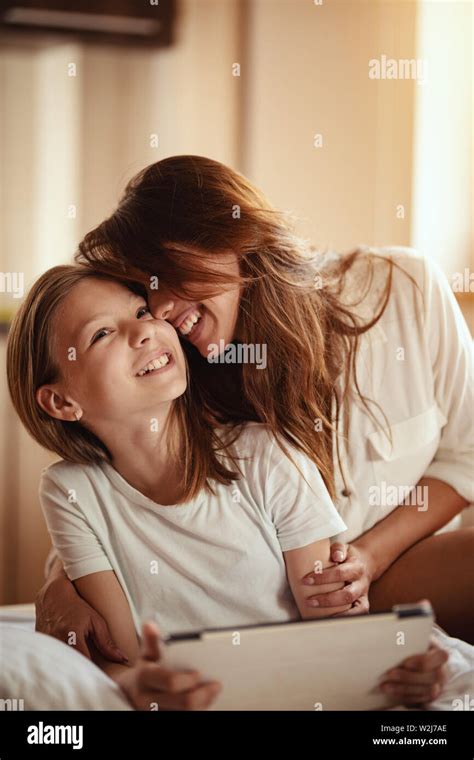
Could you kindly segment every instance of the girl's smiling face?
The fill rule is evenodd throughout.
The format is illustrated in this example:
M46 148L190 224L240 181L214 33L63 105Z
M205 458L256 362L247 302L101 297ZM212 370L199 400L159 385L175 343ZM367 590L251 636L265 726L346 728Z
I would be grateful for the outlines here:
M54 317L55 353L61 377L56 383L40 388L37 393L38 402L51 416L72 421L78 416L85 425L98 434L103 424L108 426L114 422L141 421L156 412L158 405L169 403L184 393L187 384L185 359L176 332L168 322L153 318L143 297L131 291L121 284L109 280L92 277L79 282L65 298Z

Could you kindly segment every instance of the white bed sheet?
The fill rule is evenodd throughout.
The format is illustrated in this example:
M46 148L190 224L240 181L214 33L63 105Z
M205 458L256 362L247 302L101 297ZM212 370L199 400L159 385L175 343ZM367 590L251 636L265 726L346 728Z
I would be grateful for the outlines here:
M128 710L132 709L118 685L92 662L63 642L35 631L34 605L22 605L0 609L0 701L0 709L47 710Z

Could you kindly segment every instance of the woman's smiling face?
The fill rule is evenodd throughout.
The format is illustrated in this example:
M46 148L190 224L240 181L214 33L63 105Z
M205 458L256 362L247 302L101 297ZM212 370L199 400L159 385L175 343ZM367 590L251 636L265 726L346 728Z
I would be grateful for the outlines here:
M141 419L161 403L170 402L183 394L186 388L186 363L176 332L168 322L154 319L143 297L112 281L91 277L79 282L65 298L54 317L55 353L62 378L57 384L58 392L74 400L83 412L82 421L93 429L98 421L123 421L134 417Z
M201 299L202 286L186 283L187 295L180 296L170 290L161 279L158 290L150 288L146 282L148 301L152 315L158 319L167 319L180 335L194 345L203 357L208 358L212 344L219 346L221 340L226 345L236 337L241 289L234 283L222 286L221 292L209 298ZM212 269L236 277L239 273L238 261L235 254L228 252L219 256L212 256Z

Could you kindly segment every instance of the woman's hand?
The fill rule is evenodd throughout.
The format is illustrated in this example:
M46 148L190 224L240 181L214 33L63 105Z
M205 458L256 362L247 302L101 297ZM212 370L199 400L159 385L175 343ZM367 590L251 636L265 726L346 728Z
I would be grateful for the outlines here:
M422 705L437 699L441 692L446 679L446 671L445 664L448 659L448 654L432 637L429 648L426 653L410 657L405 660L397 667L385 673L382 677L380 684L381 691L393 698L396 704L411 705L418 704Z
M319 572L313 572L306 575L301 582L306 585L320 586L343 581L346 585L338 591L318 594L315 587L316 593L306 600L316 601L318 607L327 610L327 615L331 616L331 609L351 604L351 608L345 612L334 613L334 615L346 616L363 614L369 611L368 591L372 580L373 569L369 554L351 544L333 543L331 547L331 559L336 565Z
M156 703L158 710L202 710L208 708L221 689L221 683L214 681L203 683L199 671L179 671L170 669L160 664L159 630L155 624L148 622L142 626L142 641L140 654L133 666L126 669L115 678L131 703L138 710L147 711L153 709Z
M127 658L115 645L106 622L102 616L80 597L72 583L61 568L61 572L53 574L39 591L35 599L36 617L36 630L40 632L54 637L66 643L70 643L71 633L75 634L75 648L86 657L91 659L91 653L89 649L89 642L93 642L98 651L108 660L114 662L126 662Z

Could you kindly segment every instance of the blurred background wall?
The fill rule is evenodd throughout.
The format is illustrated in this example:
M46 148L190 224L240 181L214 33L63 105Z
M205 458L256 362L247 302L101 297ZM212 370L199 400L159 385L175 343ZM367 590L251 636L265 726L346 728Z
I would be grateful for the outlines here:
M85 41L81 36L2 32L0 60L0 158L1 162L0 215L1 272L24 272L26 286L49 266L70 261L82 235L112 211L127 180L146 164L181 153L206 155L235 167L262 188L275 204L297 215L299 232L316 244L344 250L361 243L412 245L437 258L451 281L454 273L473 270L472 141L473 3L447 1L321 0L178 0L172 45L161 48ZM39 471L54 458L31 441L16 420L8 398L4 370L0 382L0 603L31 601L40 585L49 542L37 497ZM427 61L424 79L370 79L369 61L383 57ZM4 367L7 321L19 302L8 293L0 293L0 359ZM471 319L473 293L467 288L457 295L467 318Z

